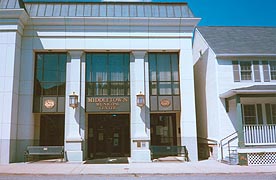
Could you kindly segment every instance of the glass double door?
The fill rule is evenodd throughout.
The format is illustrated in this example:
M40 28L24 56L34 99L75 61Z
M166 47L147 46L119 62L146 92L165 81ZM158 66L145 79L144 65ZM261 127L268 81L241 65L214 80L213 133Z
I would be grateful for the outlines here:
M89 118L88 124L89 128L88 137L88 157L91 158L119 157L125 157L129 156L130 152L130 132L129 115L121 114L113 114L109 115L89 115L88 120Z

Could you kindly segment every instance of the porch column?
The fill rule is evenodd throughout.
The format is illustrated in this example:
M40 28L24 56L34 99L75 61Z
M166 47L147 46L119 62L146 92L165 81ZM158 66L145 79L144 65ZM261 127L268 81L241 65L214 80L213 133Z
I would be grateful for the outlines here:
M82 51L69 51L69 57L67 62L66 75L66 94L65 117L65 144L66 160L70 161L71 162L79 162L83 161L83 151L82 144L83 140L81 137L80 126L82 121L81 120L81 112L83 112L81 109L81 102L77 103L79 104L77 108L73 109L74 108L69 107L69 95L75 92L78 96L79 101L82 100L81 97L81 57L83 53Z
M243 127L242 112L241 104L240 100L240 96L237 95L236 98L236 108L237 116L238 132L238 145L240 148L245 146L244 141L244 132Z
M146 51L133 51L130 63L130 83L131 105L131 162L150 162L151 160L150 152L149 148L150 136L150 132L149 101L148 75L148 64L147 60ZM145 106L141 108L136 105L136 95L140 93L140 92L144 94L146 98L146 102Z

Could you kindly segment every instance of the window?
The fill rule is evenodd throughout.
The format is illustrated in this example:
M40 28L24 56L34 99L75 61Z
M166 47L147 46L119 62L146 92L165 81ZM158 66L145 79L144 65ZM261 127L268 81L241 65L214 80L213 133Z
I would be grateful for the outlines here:
M130 94L129 87L129 62L130 56L129 58L129 53L89 53L86 57L86 96L121 96Z
M241 80L252 80L252 72L251 65L251 61L247 62L247 61L245 62L240 62L240 70Z
M149 56L149 60L150 82L150 94L153 95L178 95L180 94L179 81L178 58L178 54L176 53L150 53Z
M270 70L270 74L271 80L276 80L276 61L270 61L269 64Z
M255 82L260 82L261 80L260 74L260 70L259 61L232 61L233 67L233 72L234 82L246 81L250 81L254 79Z
M267 124L276 124L276 104L267 104L265 105L266 109L266 114L267 120Z
M151 137L151 145L158 146L166 145L167 146L174 146L177 144L176 127L176 119L175 114L151 114L150 117Z
M271 117L272 121L272 124L276 124L276 104L271 104L271 109L272 113L271 111L272 115L272 119Z
M37 53L36 56L35 73L34 92L34 96L65 96L66 71L66 63L67 57L66 53Z
M257 120L256 122L257 119L255 105L243 105L243 117L244 123L245 125L256 124Z

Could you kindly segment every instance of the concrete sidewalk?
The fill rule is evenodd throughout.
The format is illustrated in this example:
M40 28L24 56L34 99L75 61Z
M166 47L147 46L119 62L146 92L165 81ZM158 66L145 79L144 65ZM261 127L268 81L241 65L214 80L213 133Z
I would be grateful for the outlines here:
M204 160L206 161L192 162L185 162L181 163L177 162L164 162L142 163L116 164L90 164L59 162L46 162L24 163L16 163L5 165L0 165L0 174L29 174L66 175L122 175L153 175L182 174L227 174L232 173L236 174L245 173L245 174L252 173L276 173L276 165L266 166L249 166L229 165L218 162L214 160Z

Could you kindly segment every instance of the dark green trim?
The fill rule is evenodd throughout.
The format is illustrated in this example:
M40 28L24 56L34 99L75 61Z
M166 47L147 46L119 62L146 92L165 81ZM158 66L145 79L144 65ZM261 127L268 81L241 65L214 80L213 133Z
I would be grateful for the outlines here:
M276 93L274 94L239 94L238 96L242 97L240 98L245 97L254 97L252 98L257 97L276 97Z
M241 147L245 147L244 138L243 126L242 113L242 106L240 100L240 96L236 96L236 108L237 122L238 128L237 126L238 132L237 130L238 134L238 145L241 149Z

